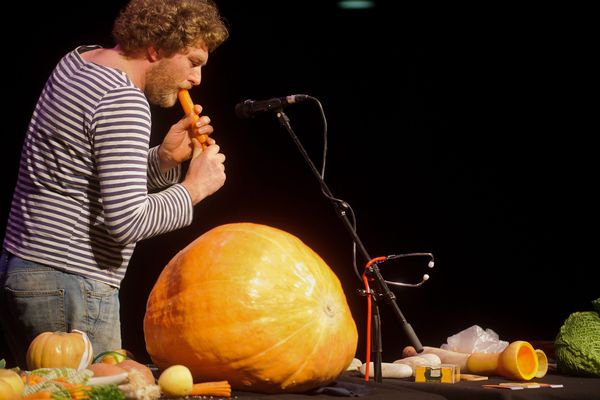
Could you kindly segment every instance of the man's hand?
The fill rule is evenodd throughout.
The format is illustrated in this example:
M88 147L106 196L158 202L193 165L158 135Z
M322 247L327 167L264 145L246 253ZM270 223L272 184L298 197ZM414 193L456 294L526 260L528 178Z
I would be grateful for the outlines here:
M195 110L196 114L191 113L183 118L171 127L159 148L159 152L161 171L165 172L173 168L192 157L193 148L192 141L192 137L196 137L200 135L211 135L214 129L210 124L210 118L207 116L202 116L198 118L198 114L202 111L201 105L195 105Z
M182 184L188 191L194 205L218 190L224 185L226 179L224 162L225 160L225 155L219 152L220 148L211 137L207 141L208 146L203 149L198 139L194 138L192 141L194 146L192 159L189 165L186 176L183 181Z

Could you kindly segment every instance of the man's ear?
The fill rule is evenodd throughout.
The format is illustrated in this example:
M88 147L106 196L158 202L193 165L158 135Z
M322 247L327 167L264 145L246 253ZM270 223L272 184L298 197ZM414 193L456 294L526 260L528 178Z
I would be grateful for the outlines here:
M148 47L146 51L147 52L147 56L149 61L152 62L158 61L159 57L159 54L157 50L152 46L150 47Z

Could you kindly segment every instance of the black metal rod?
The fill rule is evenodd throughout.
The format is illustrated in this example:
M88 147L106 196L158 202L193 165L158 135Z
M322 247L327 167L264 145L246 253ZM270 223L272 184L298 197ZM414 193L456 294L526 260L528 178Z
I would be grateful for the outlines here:
M291 127L289 119L282 108L276 110L277 117L282 126L287 130L312 172L320 184L323 191L331 202L338 216L342 221L364 259L367 263L372 259L363 244L348 218L344 207L337 201L333 201L334 197L300 141ZM386 303L392 307L396 315L400 320L404 331L417 352L421 352L423 348L419 340L411 326L405 318L395 300L395 296L381 275L376 265L369 267L371 275L375 277L377 284ZM381 366L382 358L382 344L381 323L377 298L377 293L373 293L377 300L374 303L374 318L373 323L374 330L373 334L375 358L374 365L375 382L382 382Z
M373 329L375 333L372 337L372 352L374 355L374 377L375 381L381 383L382 381L382 358L383 350L381 333L382 331L381 322L381 318L379 308L376 304L373 308L373 313L372 317L373 323Z

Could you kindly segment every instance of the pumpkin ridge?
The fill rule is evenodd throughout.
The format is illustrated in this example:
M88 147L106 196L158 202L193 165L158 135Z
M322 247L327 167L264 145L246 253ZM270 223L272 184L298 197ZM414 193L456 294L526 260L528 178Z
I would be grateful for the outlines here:
M242 232L247 234L252 235L271 244L284 255L288 258L292 260L294 259L293 254L290 250L279 241L275 239L270 235L259 232L255 230L237 229L231 229L230 232ZM284 231L279 231L284 234L288 242L296 244L307 245L296 237L295 237ZM320 256L309 248L305 249L311 252L320 259ZM309 264L302 263L307 266ZM314 267L309 269L314 270Z
M291 373L291 375L282 382L281 387L284 388L288 386L290 381L295 383L293 380L293 378L303 371L308 362L312 360L312 355L316 353L322 340L325 330L322 325L319 325L319 330L318 339L314 343L312 347L312 351L306 355L303 363L296 368L296 370ZM331 351L327 353L332 353Z
M310 321L300 327L291 334L269 347L262 350L252 355L251 357L239 360L245 364L249 362L254 362L261 357L266 353L281 346L296 336L302 331L306 329L311 325L314 324L314 320L310 320Z
M286 255L289 255L289 252L285 250L285 248L279 242L275 240L267 234L259 232L253 228L249 229L245 229L245 227L238 226L237 228L232 228L228 229L228 233L241 233L245 234L249 236L253 236L262 240L268 242L273 245L279 250L283 250ZM279 231L285 235L288 240L294 237L290 237L289 233L279 230ZM277 230L276 228L270 228ZM300 240L296 238L296 240Z

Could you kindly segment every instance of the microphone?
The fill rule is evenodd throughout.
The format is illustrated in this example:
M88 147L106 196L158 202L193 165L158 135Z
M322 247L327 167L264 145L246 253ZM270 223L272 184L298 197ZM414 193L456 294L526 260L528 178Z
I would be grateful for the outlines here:
M248 118L259 112L275 110L280 110L288 105L304 101L310 98L310 96L303 94L298 94L296 95L290 95L285 97L273 98L266 100L260 100L258 101L249 99L239 103L235 107L235 114L240 118Z
M434 268L435 264L434 257L432 253L404 253L406 254L392 255L386 257L386 261L389 260L399 258L419 256L424 256L430 259L427 265L428 268ZM385 280L385 282L391 285L403 287L418 287L424 284L430 278L429 274L424 274L420 282L416 283L409 283L389 281Z

